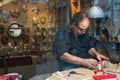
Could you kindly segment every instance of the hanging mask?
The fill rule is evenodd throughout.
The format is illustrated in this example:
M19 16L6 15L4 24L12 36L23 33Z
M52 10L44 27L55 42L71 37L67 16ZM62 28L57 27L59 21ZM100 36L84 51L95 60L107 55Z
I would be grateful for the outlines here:
M46 21L46 18L44 17L43 16L40 20L40 22L44 25Z
M27 12L28 8L27 6L23 5L22 7L22 11L25 12Z
M25 23L27 22L27 16L24 12L22 13L21 13L20 17L22 22Z
M39 14L40 10L40 8L34 7L32 10L33 13Z
M2 13L2 18L3 22L8 22L9 18L9 17L8 13Z

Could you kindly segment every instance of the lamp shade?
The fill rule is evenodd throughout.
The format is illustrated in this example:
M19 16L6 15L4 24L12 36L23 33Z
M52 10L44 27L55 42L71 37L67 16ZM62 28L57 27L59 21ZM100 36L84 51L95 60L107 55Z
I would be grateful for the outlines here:
M88 12L88 17L91 18L104 18L104 13L102 9L98 6L94 6L90 8Z

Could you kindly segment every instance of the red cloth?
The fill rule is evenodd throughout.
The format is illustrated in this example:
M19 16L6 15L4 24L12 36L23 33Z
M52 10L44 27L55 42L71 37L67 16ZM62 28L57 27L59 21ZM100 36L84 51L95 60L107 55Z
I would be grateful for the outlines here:
M115 79L116 78L116 74L105 74L103 75L95 75L92 77L96 80L104 80L107 79L105 80L110 79Z
M15 74L8 74L0 76L0 80L15 80L15 79L17 75Z

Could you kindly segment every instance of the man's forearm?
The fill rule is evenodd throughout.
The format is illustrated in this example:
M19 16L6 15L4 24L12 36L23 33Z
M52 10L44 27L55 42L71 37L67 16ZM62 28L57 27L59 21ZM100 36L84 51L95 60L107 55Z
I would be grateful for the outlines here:
M84 59L70 54L67 52L66 52L59 58L67 62L74 64L82 64L82 63Z
M99 54L96 50L95 48L91 48L88 52L89 52L89 54L97 56L95 55Z
M97 52L95 48L91 48L89 51L89 53L96 56L97 60L101 61L102 60L108 60L110 59L106 57L98 52Z

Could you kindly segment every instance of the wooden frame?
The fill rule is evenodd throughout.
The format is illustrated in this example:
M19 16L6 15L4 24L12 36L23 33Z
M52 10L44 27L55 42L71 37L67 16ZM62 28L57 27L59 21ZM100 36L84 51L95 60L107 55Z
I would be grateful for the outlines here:
M75 13L80 11L80 0L70 0L70 17L72 17Z

